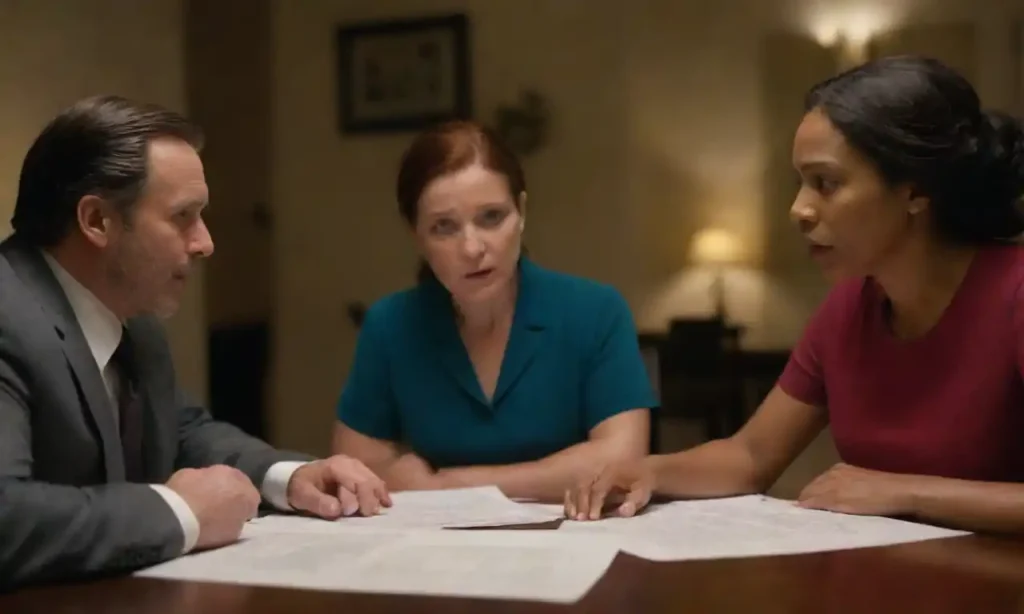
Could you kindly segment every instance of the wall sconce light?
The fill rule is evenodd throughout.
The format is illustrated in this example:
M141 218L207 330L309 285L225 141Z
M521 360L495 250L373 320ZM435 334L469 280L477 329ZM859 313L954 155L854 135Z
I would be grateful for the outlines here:
M689 260L698 265L708 267L712 270L714 276L710 290L715 312L715 316L723 321L727 320L727 315L725 291L725 275L727 269L743 261L743 247L738 237L730 231L720 228L706 228L695 234L691 242L689 252Z
M840 35L833 47L837 54L840 68L842 70L855 67L868 61L871 57L871 38L864 39L847 37Z
M843 11L835 10L812 17L808 21L809 28L813 36L822 46L833 49L837 53L841 71L868 61L871 57L871 42L878 35L890 29L898 19L895 6L874 5L864 4Z

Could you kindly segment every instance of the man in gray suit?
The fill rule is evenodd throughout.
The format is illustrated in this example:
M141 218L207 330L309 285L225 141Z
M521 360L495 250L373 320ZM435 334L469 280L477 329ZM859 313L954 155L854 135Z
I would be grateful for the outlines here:
M193 263L212 254L213 243L201 216L209 198L199 151L202 140L198 129L172 111L115 97L96 97L80 101L56 117L37 138L24 160L12 225L16 232L0 245L0 586L135 570L191 551L233 543L261 502L331 518L357 513L374 514L391 503L384 483L360 462L342 455L319 460L277 450L227 424L215 421L179 389L160 319L175 312Z

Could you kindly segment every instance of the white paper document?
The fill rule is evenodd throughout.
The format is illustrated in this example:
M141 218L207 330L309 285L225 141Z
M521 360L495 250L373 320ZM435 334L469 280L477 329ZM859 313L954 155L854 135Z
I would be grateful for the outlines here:
M540 503L533 501L526 501L516 500L520 505L538 514L547 517L551 520L564 519L564 504L560 503L556 504L544 503Z
M963 535L968 533L880 517L849 515L797 507L793 502L755 495L714 500L682 501L652 506L634 518L609 518L596 521L566 521L560 526L559 532L610 536L617 540L622 550L640 557L657 561L743 557L794 554L888 545Z
M496 487L473 488L430 491L408 491L391 494L393 507L382 509L380 514L372 517L354 516L332 521L300 516L272 515L255 519L246 526L247 534L270 532L333 532L358 530L405 529L428 529L514 525L540 523L561 518L559 514L517 503L509 499Z
M318 590L417 595L469 597L572 603L582 598L608 568L619 550L612 542L590 535L559 535L557 531L364 531L351 533L262 533L222 549L190 555L135 573L142 577L285 587Z

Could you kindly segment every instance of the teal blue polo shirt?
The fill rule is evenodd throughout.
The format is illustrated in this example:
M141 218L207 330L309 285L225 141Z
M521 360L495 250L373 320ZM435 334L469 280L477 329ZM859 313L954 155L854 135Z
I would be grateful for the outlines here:
M369 437L403 443L436 468L458 466L519 463L537 460L587 440L590 430L612 416L634 408L650 408L656 404L651 382L641 357L633 317L623 297L611 286L541 268L524 257L521 261L519 290L509 338L493 399L486 399L460 336L450 296L438 281L430 280L377 301L367 311L358 340L353 364L336 409L340 422Z

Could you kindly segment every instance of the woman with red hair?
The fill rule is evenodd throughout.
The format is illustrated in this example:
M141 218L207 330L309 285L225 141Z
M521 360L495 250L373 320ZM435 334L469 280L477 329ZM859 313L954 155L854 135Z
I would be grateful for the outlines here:
M364 461L395 490L498 485L508 497L561 501L566 489L595 466L644 457L649 447L649 409L656 401L641 357L632 315L622 296L610 286L542 268L522 253L526 207L526 181L519 162L491 131L470 122L443 124L418 136L403 157L397 183L398 210L408 224L423 259L417 286L382 298L367 311L352 368L338 404L333 448Z

